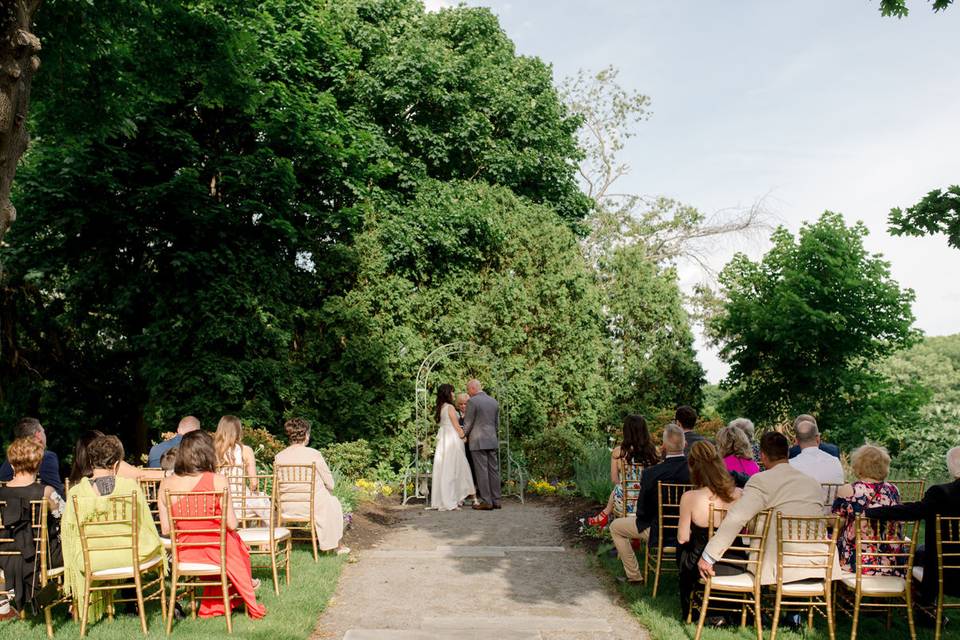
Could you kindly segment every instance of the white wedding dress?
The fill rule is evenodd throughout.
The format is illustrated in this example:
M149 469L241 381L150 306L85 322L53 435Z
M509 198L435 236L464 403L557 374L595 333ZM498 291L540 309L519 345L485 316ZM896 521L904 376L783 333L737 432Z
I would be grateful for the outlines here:
M475 494L475 489L465 451L465 444L460 438L456 429L450 420L449 413L453 408L451 404L445 404L441 409L440 421L435 450L430 498L430 509L451 510L457 508L466 497Z

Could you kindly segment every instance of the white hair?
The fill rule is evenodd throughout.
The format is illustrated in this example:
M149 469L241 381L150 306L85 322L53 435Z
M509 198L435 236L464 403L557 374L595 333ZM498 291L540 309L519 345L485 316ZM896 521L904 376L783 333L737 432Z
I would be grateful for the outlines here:
M685 440L684 433L681 427L675 423L670 423L665 426L663 434L663 442L668 453L682 453L685 447Z
M748 440L753 440L755 431L754 423L748 418L739 417L729 422L727 426L736 428L743 432L747 436Z
M946 454L946 464L952 478L960 478L960 446L957 446L950 449Z

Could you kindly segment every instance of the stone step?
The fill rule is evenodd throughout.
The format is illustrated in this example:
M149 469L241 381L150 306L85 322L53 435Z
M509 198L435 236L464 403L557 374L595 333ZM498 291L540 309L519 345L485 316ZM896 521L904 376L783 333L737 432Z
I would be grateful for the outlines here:
M490 636L489 631L463 630L430 631L424 630L361 629L351 629L343 636L343 640L489 640ZM497 640L543 640L540 632L522 631L504 631L497 633Z
M446 631L473 630L486 632L488 637L495 635L498 639L503 637L504 633L511 631L524 632L553 631L586 632L612 632L613 630L607 620L600 618L545 616L527 616L447 617L424 617L421 621L421 628L428 631Z
M433 549L418 549L382 548L364 552L364 557L372 558L397 559L467 558L500 558L512 553L526 554L533 553L547 553L566 552L565 548L561 546L478 546L456 545L440 545Z

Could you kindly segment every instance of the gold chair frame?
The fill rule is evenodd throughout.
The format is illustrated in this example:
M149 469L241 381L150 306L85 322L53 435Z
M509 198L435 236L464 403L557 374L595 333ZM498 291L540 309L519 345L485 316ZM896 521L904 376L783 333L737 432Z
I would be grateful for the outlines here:
M50 548L48 522L49 518L49 503L47 499L43 499L31 501L31 509L35 541L37 546L36 552L40 558L40 585L43 589L50 581L59 582L59 597L44 607L44 617L48 637L53 637L52 611L54 606L71 603L71 598L63 593L62 585L64 570L63 566L50 568Z
M695 640L700 640L709 607L711 601L735 604L737 608L722 609L741 613L741 628L746 625L747 610L752 608L758 640L762 640L761 597L761 572L765 550L766 541L772 518L771 509L767 509L754 516L743 531L735 538L728 550L744 553L746 559L732 558L725 555L721 562L742 566L746 575L752 576L748 584L740 585L713 584L718 579L728 579L736 576L719 576L709 577L705 582ZM713 536L717 523L724 518L716 518L714 514L721 512L725 515L728 509L716 508L710 504L709 537ZM727 595L716 595L716 591Z
M658 482L657 507L657 519L658 537L653 564L655 569L652 597L656 598L661 574L669 572L676 573L675 562L664 565L664 558L676 558L677 548L676 537L679 524L679 503L683 493L694 488L692 484ZM650 555L651 551L649 541L644 551L643 581L647 582L648 571L651 566ZM673 544L664 546L665 532L672 532ZM669 511L664 510L669 507Z
M853 588L849 584L850 574L844 574L840 579L847 591L852 589L854 593L852 627L850 640L856 640L861 608L887 609L887 626L889 630L892 619L892 608L906 608L911 640L916 639L912 592L912 572L918 522L912 521L902 522L903 536L885 536L883 532L888 522L872 520L858 514L855 521L856 533L856 572L853 576L855 580ZM893 559L895 564L904 570L903 589L898 591L864 588L863 581L878 577L896 578L896 576L886 576L864 575L860 569L865 566L863 558L878 558L886 557ZM865 545L874 545L879 549L893 545L905 548L905 551L873 551L865 550ZM864 537L865 527L876 533L874 536ZM884 600L882 602L864 602L864 598ZM889 601L902 599L902 603ZM878 563L867 563L872 567ZM904 564L896 564L902 560Z
M296 538L295 531L308 532L312 547L315 562L319 561L318 548L318 540L315 525L315 507L317 470L314 464L279 464L274 466L274 482L275 507L277 511L277 526L288 529L292 539L306 540L306 537ZM285 511L288 505L298 505L307 502L307 515L292 515Z
M635 470L638 469L641 471L646 467L642 464L627 463L622 457L618 462L620 483L622 492L622 501L620 510L617 514L617 517L628 517L628 506L631 502L636 502L641 492L641 488L628 488L628 485L640 482L634 479L628 479L627 469ZM633 478L640 477L636 474Z
M279 596L278 559L282 559L285 572L285 583L289 585L291 572L292 538L291 530L277 526L277 502L276 487L273 474L242 475L242 493L239 500L232 495L239 524L238 533L243 541L250 547L251 560L256 556L269 556L270 564L251 565L255 568L271 568L275 594ZM255 506L254 501L262 500L265 496L270 500L267 520L263 521L262 507Z
M838 538L841 524L839 516L788 516L778 512L776 516L777 526L777 577L774 612L771 627L770 640L775 640L781 608L806 609L808 616L808 628L812 629L814 612L822 613L827 621L830 640L835 640L835 613L832 600L833 589L832 576ZM818 569L823 571L823 578L806 579L798 582L783 583L784 569Z
M159 531L160 527L159 502L159 488L160 480L150 479L139 479L139 484L154 521Z
M839 489L846 483L821 483L821 487L824 492L824 499L823 504L826 510L830 510L837 496Z
M171 605L166 613L166 632L168 636L172 630L177 590L179 586L190 591L191 615L195 619L197 611L196 600L223 599L227 632L232 635L232 620L230 584L226 569L226 527L227 491L166 491L164 496L170 527L171 550L173 555L170 598ZM219 553L219 566L209 565L209 568L186 568L180 563L179 556L183 548L211 547L214 543L210 540L182 541L180 535L216 534ZM211 521L217 523L214 527L181 531L178 524L187 521ZM196 596L196 589L209 586L220 586L222 596ZM187 501L187 515L174 515L172 508L181 501ZM207 508L211 500L219 501L220 515L214 515Z
M918 502L923 498L925 485L925 480L920 479L918 480L898 480L900 481L888 480L889 483L897 487L901 503Z
M944 569L960 571L960 517L954 516L950 517L937 515L936 520L936 550L938 558L938 593L935 612L935 633L934 640L940 640L942 632L943 613L945 609L955 609L960 608L960 602L944 603L945 592ZM944 544L950 545L947 551L944 551Z
M139 555L139 543L140 527L137 504L137 493L126 495L114 495L97 498L73 496L74 510L77 520L83 558L84 590L80 603L81 638L86 635L91 597L95 592L105 592L107 612L110 620L114 618L114 605L118 602L136 602L143 633L148 633L145 609L145 601L160 599L162 616L167 614L164 579L165 567L165 556L161 551L157 557L141 562ZM131 564L114 569L94 570L91 558L93 554L113 551L130 551ZM98 529L118 526L131 528L129 542L107 546L90 545L93 541L119 538L117 532L97 533ZM110 507L106 512L93 512L87 521L80 520L80 501L104 499ZM135 589L135 598L116 599L113 594L117 589ZM144 583L142 575L157 571L157 578ZM157 589L154 593L144 596L145 590L156 585Z

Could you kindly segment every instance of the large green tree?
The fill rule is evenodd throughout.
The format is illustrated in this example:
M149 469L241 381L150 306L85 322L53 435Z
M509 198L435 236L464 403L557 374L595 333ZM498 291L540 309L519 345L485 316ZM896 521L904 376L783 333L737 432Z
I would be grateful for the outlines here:
M772 236L773 247L758 263L739 253L720 274L723 300L722 310L708 324L731 368L724 385L732 390L725 407L728 413L740 413L766 425L802 412L815 414L834 439L844 444L855 444L868 435L888 440L893 434L896 420L912 417L920 400L914 393L898 394L873 366L892 353L913 343L917 338L911 310L913 291L900 288L890 275L888 262L867 252L862 242L868 230L860 223L847 227L840 214L825 212L817 222L804 224L796 236L781 227Z

